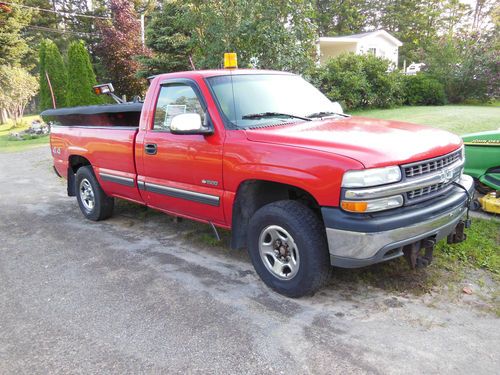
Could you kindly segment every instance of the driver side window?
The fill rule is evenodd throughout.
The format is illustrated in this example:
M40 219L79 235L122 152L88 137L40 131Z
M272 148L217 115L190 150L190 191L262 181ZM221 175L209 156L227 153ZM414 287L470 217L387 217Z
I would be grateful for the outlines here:
M169 131L171 122L174 117L180 114L189 113L196 113L200 115L202 119L202 123L206 124L206 116L202 106L195 92L191 86L181 83L177 83L166 85L161 87L155 111L153 130L165 131Z

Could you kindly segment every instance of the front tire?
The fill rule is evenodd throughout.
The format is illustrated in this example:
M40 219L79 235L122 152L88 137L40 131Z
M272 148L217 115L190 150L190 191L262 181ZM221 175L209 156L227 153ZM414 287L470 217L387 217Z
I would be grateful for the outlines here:
M332 268L330 262L328 248L323 224L311 209L296 201L277 201L264 206L257 211L250 220L248 232L248 251L255 269L262 280L271 288L281 294L294 298L313 294L327 283L330 278Z
M91 166L85 166L78 169L75 179L76 196L81 211L86 218L93 221L97 221L107 219L112 215L114 206L114 199L105 194L95 176Z

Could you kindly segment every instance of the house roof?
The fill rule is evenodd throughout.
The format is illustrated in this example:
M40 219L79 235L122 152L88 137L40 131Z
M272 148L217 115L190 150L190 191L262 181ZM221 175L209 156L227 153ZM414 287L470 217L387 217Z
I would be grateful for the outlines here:
M336 42L345 43L356 43L366 38L372 38L370 37L380 36L384 37L399 47L404 44L399 40L386 31L382 29L373 31L355 34L345 36L327 37L320 37L319 40L320 43L338 43Z

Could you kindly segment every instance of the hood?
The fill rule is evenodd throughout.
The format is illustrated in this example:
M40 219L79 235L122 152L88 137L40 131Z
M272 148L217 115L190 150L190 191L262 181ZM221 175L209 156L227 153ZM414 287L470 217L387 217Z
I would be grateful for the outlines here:
M313 121L250 129L246 129L246 134L249 141L283 144L304 148L314 149L349 157L357 160L369 168L408 163L444 155L457 149L463 143L459 137L449 132L425 126L401 122L366 118L354 116L348 118Z

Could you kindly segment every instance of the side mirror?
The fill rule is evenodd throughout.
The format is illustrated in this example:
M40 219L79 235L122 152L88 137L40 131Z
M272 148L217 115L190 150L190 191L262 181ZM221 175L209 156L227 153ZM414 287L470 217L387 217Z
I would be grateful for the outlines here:
M183 113L185 114L180 114L172 118L170 125L170 130L172 134L211 134L213 133L212 129L203 126L201 116L196 113Z

